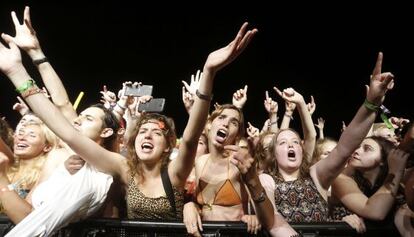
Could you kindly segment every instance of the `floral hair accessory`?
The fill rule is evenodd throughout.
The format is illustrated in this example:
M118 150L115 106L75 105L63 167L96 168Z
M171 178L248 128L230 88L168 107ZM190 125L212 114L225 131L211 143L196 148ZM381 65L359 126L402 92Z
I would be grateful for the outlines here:
M162 121L158 121L157 123L160 129L163 130L165 129L165 123Z

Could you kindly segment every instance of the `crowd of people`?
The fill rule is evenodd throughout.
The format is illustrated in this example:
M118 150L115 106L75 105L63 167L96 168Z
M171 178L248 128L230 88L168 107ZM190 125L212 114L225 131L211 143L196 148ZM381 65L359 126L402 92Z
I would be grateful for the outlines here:
M248 23L244 23L233 40L224 47L211 52L206 59L203 69L192 76L190 83L183 81L182 94L183 105L189 114L185 129L181 137L176 134L174 120L162 114L138 110L141 104L151 103L151 95L134 96L125 94L127 88L140 88L140 82L124 82L117 94L106 88L101 92L102 100L77 114L58 75L42 50L30 17L30 9L26 6L22 21L12 12L12 18L16 32L15 37L2 32L0 47L0 69L15 87L20 96L14 108L23 116L14 130L3 117L0 121L0 209L15 225L5 236L51 236L67 224L93 217L102 217L153 220L183 220L189 235L202 236L204 221L241 221L247 224L247 232L254 234L263 229L273 236L299 236L289 224L344 221L359 233L367 232L365 222L392 223L402 236L413 236L414 175L411 170L414 139L414 129L407 118L387 117L388 110L382 105L388 92L398 81L391 72L382 72L383 53L379 53L366 87L366 95L361 95L361 104L350 123L344 128L338 141L324 135L324 118L311 118L317 106L313 97L308 104L300 93L292 88L272 88L285 101L285 111L281 117L278 104L266 93L263 110L268 113L268 119L260 130L244 120L243 107L247 100L248 85L234 92L231 103L214 104L214 110L210 113L214 83L216 74L235 60L251 42L258 30L249 28ZM38 69L44 88L38 86L41 82L30 75L23 64L21 52L26 53ZM295 109L299 114L302 131L297 133L290 125ZM374 123L379 115L384 122Z

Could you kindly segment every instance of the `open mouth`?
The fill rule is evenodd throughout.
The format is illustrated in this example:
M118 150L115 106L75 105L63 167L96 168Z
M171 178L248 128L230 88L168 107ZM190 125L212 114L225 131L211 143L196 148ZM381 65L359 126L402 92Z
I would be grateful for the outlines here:
M289 150L288 153L288 159L293 161L296 160L296 155L294 150Z
M19 150L23 150L29 147L29 145L24 143L18 143L15 145L15 149Z
M142 151L146 152L150 152L152 151L154 147L151 143L145 142L143 143L142 143L141 147Z
M219 129L217 132L216 137L216 141L220 142L218 143L223 143L227 137L227 131L223 129Z

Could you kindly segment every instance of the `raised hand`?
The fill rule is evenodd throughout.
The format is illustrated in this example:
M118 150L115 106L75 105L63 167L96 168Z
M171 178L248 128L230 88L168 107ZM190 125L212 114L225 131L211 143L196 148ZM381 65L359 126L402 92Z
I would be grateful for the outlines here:
M393 88L394 84L394 75L389 72L381 73L382 67L383 55L381 51L378 55L376 63L370 79L370 86L366 85L367 94L366 99L370 102L376 105L381 105L385 98L385 95L387 91Z
M410 122L409 119L395 117L391 117L390 119L389 117L389 120L392 125L394 129L401 129Z
M259 129L255 127L249 122L248 121L248 125L247 132L248 136L252 138L258 137L260 134L260 133Z
M247 30L248 23L247 22L243 24L234 40L228 44L228 45L209 54L205 63L204 68L214 73L218 71L230 63L242 53L251 40L254 35L258 32L257 29Z
M203 73L199 70L197 70L196 75L192 74L191 77L190 86L186 81L182 81L183 84L188 93L192 94L190 95L195 95L196 93L196 91L199 87L201 77L202 79Z
M4 44L0 42L0 69L2 72L8 76L12 76L14 74L18 72L23 68L21 56L19 48L18 48L14 42L9 39L4 37L5 34L3 32L2 37L8 44L9 48L7 48Z
M274 87L274 89L285 101L290 102L297 104L305 101L302 95L294 90L293 88L288 88L281 91L276 87Z
M307 106L308 110L311 115L315 112L316 108L316 104L313 96L311 94L311 102L307 104Z
M25 116L23 115L27 114L30 110L28 106L20 96L17 96L17 98L19 102L15 103L13 106L13 110L14 110L20 113L20 115Z
M325 120L321 117L317 119L318 123L314 125L319 129L322 130L324 129Z
M107 88L105 84L102 91L100 91L101 97L100 102L103 103L106 108L109 108L115 106L117 98L116 97L115 93L111 91L107 90Z
M186 81L182 81L183 85L182 90L182 100L186 109L187 113L190 113L190 111L194 103L194 97L196 93L196 91L199 87L201 77L202 79L203 73L199 70L197 70L196 75L192 74L191 77L190 86Z
M36 50L40 49L40 45L34 29L33 29L30 17L30 9L27 5L24 10L23 19L23 24L20 24L20 22L17 17L15 12L13 10L11 13L12 18L15 28L16 33L15 37L11 37L10 35L6 34L5 33L3 37L7 38L9 40L7 41L12 41L19 47L28 52L28 51L32 50Z
M268 91L266 91L265 94L264 106L266 110L269 114L276 113L277 113L278 109L278 103L272 99L269 95Z
M245 104L247 100L247 91L248 87L246 84L245 87L242 89L237 90L233 95L232 102L233 105L240 109L242 109Z

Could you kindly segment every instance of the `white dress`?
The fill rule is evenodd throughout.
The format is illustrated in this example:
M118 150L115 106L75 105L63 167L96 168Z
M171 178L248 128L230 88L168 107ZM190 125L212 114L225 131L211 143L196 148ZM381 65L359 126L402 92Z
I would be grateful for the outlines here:
M34 210L8 233L5 237L19 236L17 237L34 236L50 236L56 231L70 223L84 219L90 216L98 210L104 202L108 191L113 181L112 176L106 174L98 171L87 163L76 174L70 175L62 164L52 175L49 179L40 184L33 193L32 200Z

